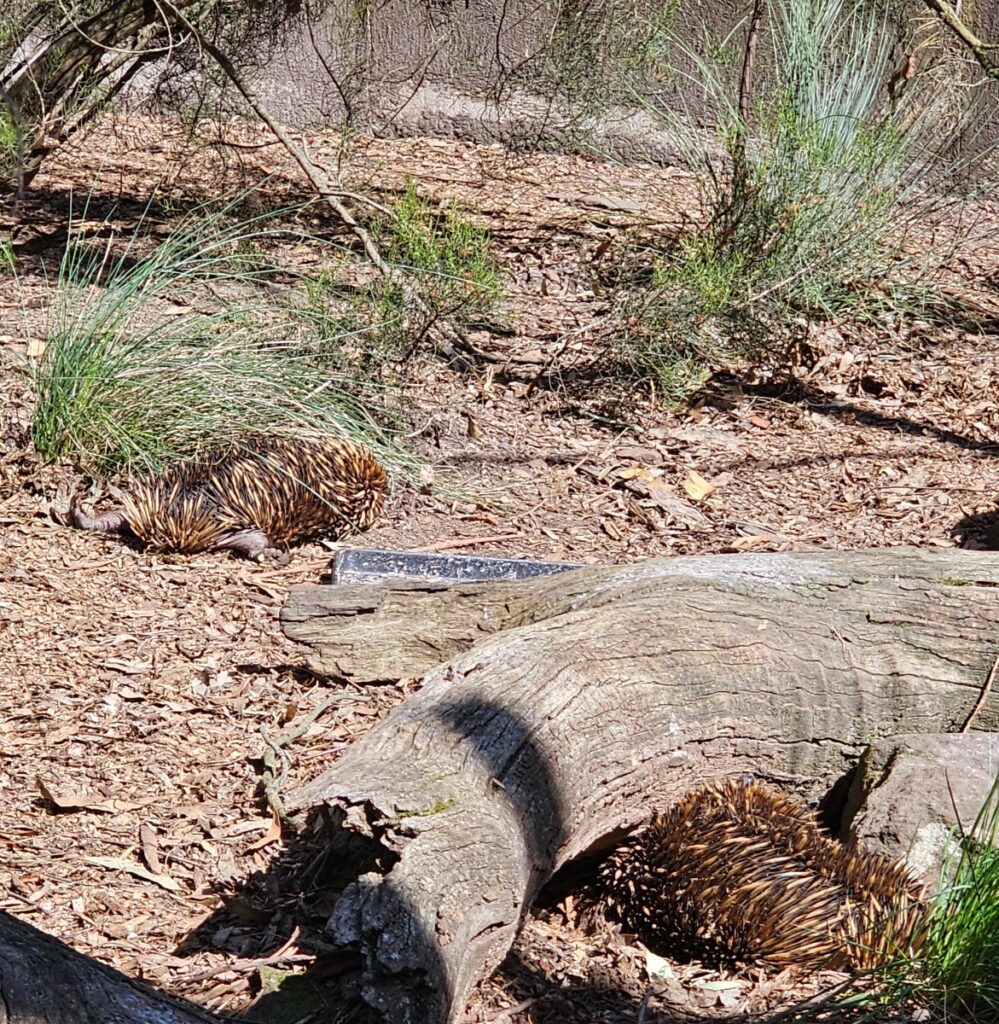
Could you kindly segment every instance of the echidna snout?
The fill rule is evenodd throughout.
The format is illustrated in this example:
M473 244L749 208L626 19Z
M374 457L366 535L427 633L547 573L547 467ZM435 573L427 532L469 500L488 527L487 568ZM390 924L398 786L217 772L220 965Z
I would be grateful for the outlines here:
M127 520L124 511L120 510L112 511L95 516L90 516L85 513L77 506L73 505L70 509L70 517L74 525L79 529L118 533L124 532L129 529Z
M253 560L259 560L266 558L281 560L287 556L281 549L272 546L267 536L260 529L244 529L235 531L223 537L213 546L212 550L218 550L229 549L240 553Z

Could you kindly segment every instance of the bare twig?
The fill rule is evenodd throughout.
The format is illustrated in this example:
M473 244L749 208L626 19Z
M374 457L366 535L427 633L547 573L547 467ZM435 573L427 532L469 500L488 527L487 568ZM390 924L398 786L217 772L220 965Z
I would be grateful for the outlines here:
M636 1024L644 1024L652 992L652 986L648 985L645 991L639 1006Z
M739 86L738 101L739 116L733 150L732 186L733 190L731 201L726 205L725 212L728 222L727 231L731 231L740 220L747 200L750 186L747 143L756 51L760 24L765 10L765 0L754 0L746 41Z
M263 765L262 786L268 805L282 823L297 827L299 820L287 813L280 795L292 761L286 749L303 736L319 717L332 707L362 699L354 694L336 694L323 701L312 711L301 719L291 728L272 738L263 724L260 728L260 734L266 745L262 758ZM276 766L279 759L282 766L279 774Z
M301 933L298 925L296 925L291 936L283 946L276 952L265 957L249 959L242 959L224 963L214 968L187 977L183 980L188 983L200 982L229 972L238 973L243 973L280 962L307 962L313 960L313 956L308 954L290 955L290 951L297 943Z
M174 13L182 20L204 50L224 72L255 113L280 142L287 152L293 158L315 190L325 201L361 243L369 259L384 276L392 277L392 270L385 261L370 234L357 220L351 211L340 199L341 189L335 186L326 173L313 162L305 151L278 122L271 114L253 88L244 78L227 55L175 6Z
M519 538L521 533L508 533L504 534L470 538L464 538L448 541L410 550L417 553L427 553L438 552L505 540Z
M753 77L758 36L759 26L765 10L765 0L755 0L748 29L738 96L738 105L742 131L744 137L749 119Z
M395 269L386 262L373 238L341 198L345 193L339 181L334 182L309 156L304 147L300 146L270 113L254 89L240 73L228 56L175 6L174 13L195 37L202 48L219 66L254 112L275 136L298 165L316 192L333 210L342 222L360 242L370 261L383 276L401 287L406 304L426 315L432 312L413 286ZM464 358L459 354L469 352L468 345L461 333L448 321L437 319L428 330L440 350L448 357Z
M999 654L997 654L993 662L981 691L978 699L961 728L959 733L966 733L983 706L992 688L996 674L999 669Z
M504 1024L515 1016L524 1012L540 1001L537 997L531 997L509 1007L503 1009L491 1016L486 1018L487 1024Z

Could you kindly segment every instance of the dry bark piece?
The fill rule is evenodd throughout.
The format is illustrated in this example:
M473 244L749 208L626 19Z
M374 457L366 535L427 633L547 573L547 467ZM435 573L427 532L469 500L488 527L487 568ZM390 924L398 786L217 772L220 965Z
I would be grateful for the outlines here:
M454 1021L477 980L501 961L537 892L560 866L712 778L748 771L817 799L851 768L868 741L893 732L957 730L975 704L992 661L999 620L999 558L984 552L897 550L691 557L572 572L532 581L438 588L306 587L292 590L282 619L289 635L310 645L310 667L356 679L389 679L425 674L420 692L395 709L328 771L291 798L294 808L327 805L346 828L378 839L394 864L386 875L368 874L346 889L328 926L338 943L359 948L365 960L363 995L389 1022ZM978 730L999 729L999 695L991 693L974 722Z
M958 835L973 832L977 815L989 799L999 775L999 733L896 735L874 741L865 751L852 784L842 827L844 835L888 856L903 858L921 877L931 891L938 888L944 859L955 857ZM999 847L999 835L990 837Z

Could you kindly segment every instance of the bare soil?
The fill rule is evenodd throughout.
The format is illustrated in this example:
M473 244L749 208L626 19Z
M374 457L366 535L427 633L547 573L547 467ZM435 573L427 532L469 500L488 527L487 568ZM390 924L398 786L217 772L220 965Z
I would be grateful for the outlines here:
M320 543L296 549L286 567L253 564L228 555L158 556L64 526L57 512L80 478L71 466L40 466L28 443L27 355L43 338L50 285L65 239L70 203L89 193L95 216L117 204L124 231L136 222L153 190L178 211L271 174L258 199L276 205L306 194L280 148L240 125L191 142L177 125L119 118L52 159L18 211L0 215L18 251L18 279L0 276L0 709L0 907L133 975L228 1014L255 1004L261 1019L280 1019L265 993L290 971L302 972L322 999L336 999L335 982L355 965L334 954L321 929L339 884L308 847L280 834L260 793L266 758L276 762L287 790L317 774L415 684L355 689L307 675L276 619L289 586L320 578L331 553ZM410 396L412 446L468 497L400 483L382 523L354 544L403 549L431 549L613 563L656 555L826 547L999 545L999 430L997 338L969 320L943 329L902 323L877 332L847 324L817 326L790 377L752 371L718 377L687 410L666 413L646 391L600 374L615 307L606 276L639 238L674 230L698 214L696 181L684 172L424 139L389 141L358 138L343 168L348 187L385 200L411 179L426 198L458 201L491 229L507 277L503 332L480 331L474 342L490 356L468 371L431 358L413 364ZM754 977L719 986L719 976L691 964L650 992L645 952L581 917L569 883L539 907L509 959L468 1008L467 1021L652 1021L762 1009L829 981ZM981 246L962 264L963 284L989 326L999 272L996 250ZM275 751L275 739L325 704L325 710L294 745ZM338 163L340 138L310 137L309 150L320 162ZM996 225L995 209L981 205L982 224ZM317 227L337 230L317 212Z

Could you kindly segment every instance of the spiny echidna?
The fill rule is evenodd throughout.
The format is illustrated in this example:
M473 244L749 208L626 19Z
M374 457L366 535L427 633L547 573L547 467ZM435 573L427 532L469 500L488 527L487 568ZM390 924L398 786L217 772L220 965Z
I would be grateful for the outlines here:
M601 867L600 886L613 913L649 947L722 963L760 964L779 969L791 966L865 969L882 963L920 943L923 889L901 863L842 844L823 834L808 810L759 782L730 780L698 788L627 841Z
M170 463L162 472L137 482L119 510L90 517L74 506L70 513L79 528L132 534L153 549L188 553L229 548L256 559L281 555L280 546L321 536L341 536L368 528L375 521L384 504L388 483L385 471L371 455L353 443L331 438L312 440L299 438L253 437L211 451L189 462Z

